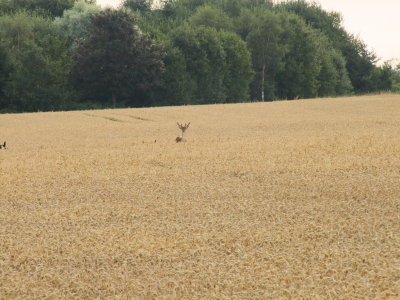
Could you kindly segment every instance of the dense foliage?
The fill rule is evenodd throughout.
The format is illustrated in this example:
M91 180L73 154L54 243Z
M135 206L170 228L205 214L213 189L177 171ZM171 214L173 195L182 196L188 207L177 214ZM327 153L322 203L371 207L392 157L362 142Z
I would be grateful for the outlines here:
M376 57L361 40L345 31L340 14L325 11L318 5L299 0L274 5L272 1L250 0L164 0L161 7L153 5L151 0L126 0L118 10L102 9L91 0L0 0L0 111L5 112L48 110L62 110L93 107L109 107L173 105L262 101L333 96L400 90L400 67L394 68L388 63L378 67Z
M74 86L82 96L81 98L107 105L119 106L123 105L142 106L149 104L146 96L153 87L159 85L164 68L163 59L163 51L160 46L156 45L148 38L140 32L138 28L131 25L135 23L134 17L127 12L107 9L91 16L91 21L87 29L87 37L80 40L76 48L73 52L73 61L71 71L71 80Z

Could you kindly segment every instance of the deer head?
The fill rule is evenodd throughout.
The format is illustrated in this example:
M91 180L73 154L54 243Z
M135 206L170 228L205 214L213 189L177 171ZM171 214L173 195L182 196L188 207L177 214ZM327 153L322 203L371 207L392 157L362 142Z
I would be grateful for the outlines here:
M181 128L182 133L182 137L183 135L183 133L189 128L190 124L190 122L184 125L180 124L177 122L177 124L179 128L180 130Z
M176 138L176 142L181 142L186 140L183 137L184 132L189 128L190 124L190 121L189 123L185 123L185 125L181 124L177 122L177 124L179 128L182 132L181 136L179 136Z

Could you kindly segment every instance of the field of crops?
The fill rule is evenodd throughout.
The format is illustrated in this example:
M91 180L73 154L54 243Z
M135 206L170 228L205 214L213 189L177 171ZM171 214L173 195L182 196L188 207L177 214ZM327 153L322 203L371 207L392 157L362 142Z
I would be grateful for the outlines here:
M284 102L87 111L0 115L0 142L7 141L8 149L0 151L0 299L29 298L58 299L272 299L282 298L398 299L400 295L400 95L379 95L375 96ZM185 133L186 143L174 143L180 133L176 121L192 123Z

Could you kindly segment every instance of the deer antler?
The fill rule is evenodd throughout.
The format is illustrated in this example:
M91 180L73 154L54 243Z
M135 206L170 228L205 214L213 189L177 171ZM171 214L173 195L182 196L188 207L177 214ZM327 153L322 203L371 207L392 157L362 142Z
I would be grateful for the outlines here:
M182 133L188 129L190 125L190 121L189 123L185 123L185 125L183 125L177 122L178 127L182 130Z

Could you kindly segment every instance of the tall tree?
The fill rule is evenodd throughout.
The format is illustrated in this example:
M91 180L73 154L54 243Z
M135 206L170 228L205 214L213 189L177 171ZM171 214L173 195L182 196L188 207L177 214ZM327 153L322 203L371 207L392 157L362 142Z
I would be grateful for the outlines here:
M61 16L65 10L71 8L76 0L2 0L0 4L0 10L10 13L14 13L19 10L27 10L34 11L38 12L43 15L53 17Z
M306 23L313 28L320 30L323 34L327 36L329 40L333 43L332 47L337 48L343 38L344 29L342 25L342 17L339 12L329 11L329 12L322 9L322 7L316 2L310 2L303 0L298 0L294 1L287 1L281 2L275 6L275 10L281 11L285 11L293 13L303 18Z
M319 86L317 95L320 97L341 95L348 94L352 91L352 86L348 74L346 67L346 62L340 51L334 49L328 41L323 36L320 36L321 42L322 53L321 54L321 68L320 72L318 76Z
M222 43L226 56L226 72L224 76L224 85L226 92L226 102L243 102L249 100L249 86L253 78L254 74L252 66L252 61L250 52L247 47L246 44L237 34L229 32L221 32L220 34Z
M179 48L173 46L168 43L166 49L167 54L164 60L165 64L165 72L162 85L156 92L154 103L157 105L179 105L195 103L194 99L195 97L196 83L188 67L185 56Z
M319 85L318 76L321 70L321 47L319 34L309 26L299 17L293 14L282 14L284 17L283 21L284 31L282 38L285 43L286 52L284 58L285 65L282 71L277 75L278 85L278 94L280 99L311 98L317 96Z
M9 79L10 74L12 70L11 68L12 68L9 54L3 43L0 43L0 110L6 108L7 104L5 92L5 88Z
M67 39L69 48L71 49L75 47L78 41L86 35L88 27L90 23L90 16L96 13L100 12L101 8L93 3L89 3L83 0L79 0L75 2L73 7L65 11L62 17L55 18L54 23L58 30L59 35Z
M205 26L212 27L218 30L224 29L222 30L233 31L233 23L229 16L226 13L219 9L207 4L207 5L198 8L194 14L189 18L189 22L195 26Z
M372 52L368 50L364 42L358 38L347 33L342 45L342 52L347 62L346 66L353 86L357 93L363 93L372 92L376 90L374 87L373 78L374 69L376 68L376 55Z
M74 52L74 63L71 74L71 78L75 86L81 93L84 100L100 102L106 105L128 105L139 106L148 105L147 98L152 87L160 85L164 66L163 61L164 53L161 47L157 45L140 31L135 25L136 20L131 13L119 10L107 9L90 17L90 24L88 28L88 36L79 43Z
M153 1L151 0L124 0L123 2L123 6L130 9L134 11L138 11L143 13L146 12L150 11Z
M67 100L71 95L71 91L68 85L66 73L68 69L69 60L64 40L58 38L55 32L51 21L37 16L30 16L25 13L21 12L14 15L0 17L0 37L8 51L12 69L8 76L8 80L3 90L7 101L3 103L7 109L15 111L27 111L46 110L65 109Z
M275 7L279 10L285 10L294 13L302 18L311 27L320 31L330 39L331 47L339 51L345 58L347 72L356 93L362 93L374 91L375 84L372 80L376 66L376 57L374 53L368 50L364 42L358 38L346 32L342 24L342 16L336 12L328 12L322 9L320 5L316 3L310 3L304 0L292 1L283 2Z
M184 26L180 27L171 33L172 44L184 58L180 58L184 63L186 78L191 78L185 81L191 89L191 94L190 99L193 99L194 103L217 103L246 101L248 97L249 82L251 81L253 74L251 67L251 57L244 41L242 41L238 35L222 31L218 31L214 28L202 26L198 27L192 27L187 24Z
M224 102L226 98L226 91L223 84L223 80L226 70L226 57L220 37L218 33L215 29L201 26L195 28L185 25L175 30L172 34L172 39L173 45L179 49L184 56L186 63L188 72L196 85L193 98L200 104L212 102Z
M242 22L242 28L248 28L243 31L248 45L251 50L253 62L253 67L256 75L252 85L252 98L263 101L276 99L276 76L283 66L282 58L285 53L285 49L281 41L282 28L279 16L270 11L257 9L259 10L245 11L241 18Z

